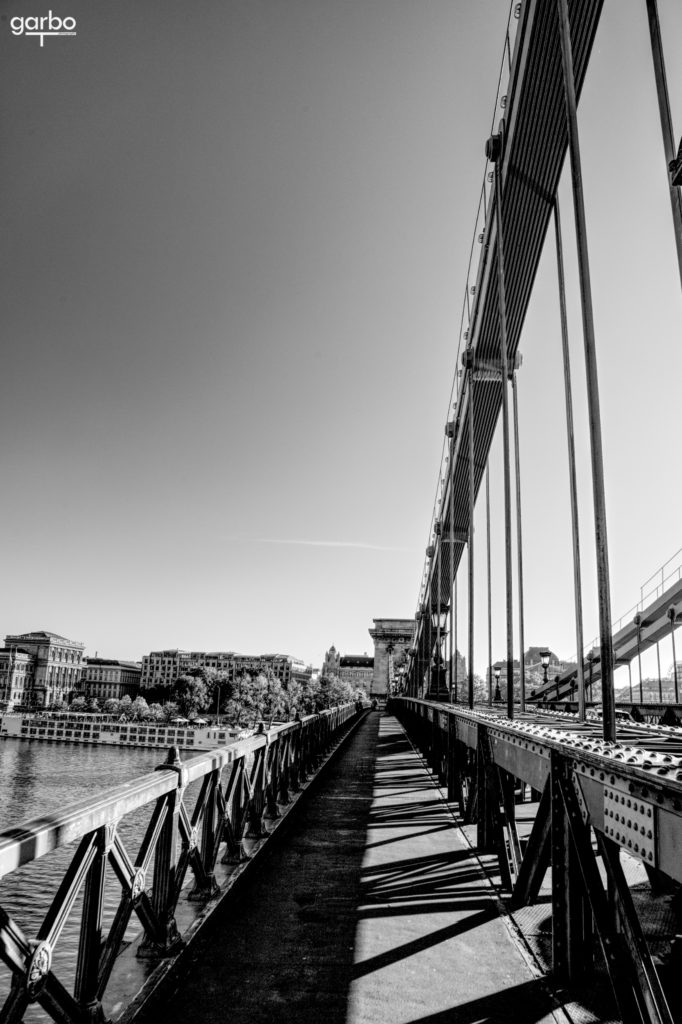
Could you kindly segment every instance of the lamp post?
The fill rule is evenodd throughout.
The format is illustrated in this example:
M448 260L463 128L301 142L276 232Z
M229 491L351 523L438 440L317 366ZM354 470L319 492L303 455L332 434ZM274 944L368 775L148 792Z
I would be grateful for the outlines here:
M679 703L678 682L678 677L675 644L675 632L676 609L672 604L668 609L667 613L671 626L671 634L673 658L674 687L675 693L675 703Z
M550 651L545 649L539 652L541 660L543 671L543 684L546 688L548 681L548 668L550 661L551 655Z
M590 669L590 678L589 682L590 690L590 700L592 700L592 669L594 665L594 648L591 647L587 654L588 662Z
M640 703L643 703L643 685L641 659L641 632L643 623L641 615L638 612L634 617L633 622L636 628L637 634L637 653L638 659L639 681Z
M430 699L449 700L449 694L445 680L445 671L441 647L442 642L446 634L445 628L447 620L448 608L446 604L440 603L431 610L431 622L436 634L436 642L434 651L433 664L431 670L431 681L429 689Z
M495 683L495 687L494 702L501 702L501 696L499 683L501 672L501 668L499 665L495 665L494 668Z

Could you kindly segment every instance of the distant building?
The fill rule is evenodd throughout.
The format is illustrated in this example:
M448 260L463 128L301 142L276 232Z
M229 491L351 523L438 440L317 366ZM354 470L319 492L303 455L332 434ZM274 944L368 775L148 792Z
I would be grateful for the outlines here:
M154 651L142 658L140 687L144 690L160 686L170 688L178 677L188 670L194 664L193 659L203 657L203 653L182 651L178 649L169 649L165 650Z
M145 690L157 686L171 686L180 675L195 667L210 669L225 673L230 681L243 674L254 675L272 673L286 688L292 679L304 683L310 680L313 666L306 666L304 662L292 656L279 654L244 655L233 652L191 652L173 649L152 652L142 658L141 689Z
M30 703L29 694L33 688L33 677L35 662L33 655L24 650L14 647L5 647L0 649L0 707L10 711L15 707Z
M340 657L339 670L339 675L342 680L349 683L353 686L364 688L369 693L372 687L374 668L374 658L364 654L362 655L345 655Z
M84 645L48 631L38 631L24 634L6 636L4 649L0 650L0 692L17 695L1 698L14 705L20 704L41 707L65 701L79 688Z
M310 681L313 669L311 665L306 666L304 662L289 655L275 654L267 654L253 656L234 654L234 676L246 673L253 675L272 673L286 688L292 680L303 685Z
M341 655L333 644L325 654L321 677L327 678L334 676L355 686L365 688L369 694L371 687L374 668L374 658L367 655Z
M321 672L322 677L328 678L333 675L340 676L340 654L333 643L329 650L326 652Z
M86 659L82 670L80 691L83 696L88 699L94 698L100 701L104 701L108 699L122 699L125 695L134 700L140 691L141 667L140 663L95 657Z

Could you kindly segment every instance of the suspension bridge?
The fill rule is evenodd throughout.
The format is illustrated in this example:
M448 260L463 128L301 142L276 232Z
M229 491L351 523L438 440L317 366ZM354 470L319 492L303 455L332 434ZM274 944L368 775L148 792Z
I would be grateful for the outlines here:
M0 834L0 875L6 882L47 855L61 855L64 870L37 929L28 929L5 900L0 907L0 954L8 981L0 1022L18 1022L39 1011L60 1022L159 1019L380 1022L612 1020L665 1024L682 1019L677 973L682 959L682 734L673 708L672 723L618 719L613 671L668 634L674 644L682 584L673 579L613 630L597 354L577 111L602 11L602 0L528 1L511 6L493 129L485 143L487 161L472 283L467 283L458 366L408 661L384 714L348 706L281 726L184 762L175 749L153 775ZM512 478L519 494L516 382L521 336L542 254L548 244L555 246L563 349L577 652L575 667L529 691L524 672L522 549ZM599 629L598 645L585 648L562 225L557 193L564 164L570 174L579 276L588 410ZM504 702L494 700L488 586L488 700L474 701L475 567L481 554L473 531L476 503L488 490L488 461L497 428L503 435L506 657ZM682 278L682 175L670 109L657 0L645 0L675 240ZM468 594L468 675L457 702L456 582L466 552ZM60 966L59 949L74 920L77 940L73 967ZM140 814L139 834L126 831L126 822ZM514 645L520 654L520 676L514 676Z

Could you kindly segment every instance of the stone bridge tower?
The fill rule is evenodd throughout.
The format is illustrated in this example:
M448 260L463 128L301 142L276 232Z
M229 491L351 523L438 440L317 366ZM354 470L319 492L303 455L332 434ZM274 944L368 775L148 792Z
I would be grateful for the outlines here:
M370 696L375 697L382 697L387 695L397 669L406 663L408 651L414 641L415 619L373 619L374 627L368 630L374 642L374 670Z

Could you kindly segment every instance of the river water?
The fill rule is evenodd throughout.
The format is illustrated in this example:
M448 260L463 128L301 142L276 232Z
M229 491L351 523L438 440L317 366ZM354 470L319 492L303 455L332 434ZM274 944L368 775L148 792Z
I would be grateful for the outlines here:
M71 744L51 744L12 738L0 740L0 831L16 826L32 818L60 813L70 804L151 771L165 759L165 751ZM0 880L0 907L9 913L29 939L35 937L64 873L77 847L72 844L21 868ZM53 970L71 991L75 969L81 904L78 900L55 951ZM119 829L131 859L135 858L152 805L123 820ZM122 892L109 868L105 893L105 926L111 921ZM9 970L0 961L0 1008L9 989ZM48 1018L36 1004L26 1015L25 1020L36 1021ZM126 937L130 938L141 928L134 914Z

